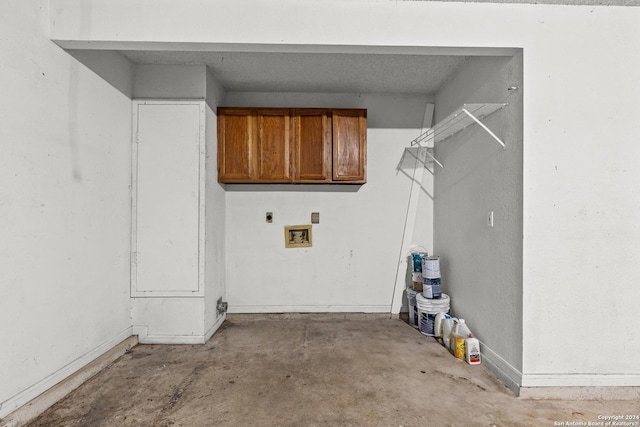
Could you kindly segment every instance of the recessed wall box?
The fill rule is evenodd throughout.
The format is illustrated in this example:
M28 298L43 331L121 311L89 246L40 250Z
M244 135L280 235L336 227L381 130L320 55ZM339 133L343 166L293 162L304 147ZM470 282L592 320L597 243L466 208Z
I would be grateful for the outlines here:
M312 247L312 225L297 225L293 226L285 226L285 248Z

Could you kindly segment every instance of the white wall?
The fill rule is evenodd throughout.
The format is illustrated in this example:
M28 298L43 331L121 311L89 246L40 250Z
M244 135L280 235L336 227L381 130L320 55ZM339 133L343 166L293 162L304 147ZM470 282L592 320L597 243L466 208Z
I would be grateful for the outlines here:
M216 307L217 299L221 298L226 302L226 252L225 248L226 222L226 193L224 187L217 182L217 124L216 107L223 104L226 94L224 89L208 71L206 77L206 188L205 195L206 199L205 240L205 331L207 335L212 334L221 323L225 317L218 314Z
M640 385L634 345L640 338L636 320L637 302L640 298L640 264L634 261L640 256L639 198L635 197L634 183L640 182L639 145L640 122L635 117L640 107L640 87L637 83L637 70L640 65L640 8L625 7L443 2L406 2L367 0L308 2L289 0L250 3L251 13L247 13L248 3L235 1L199 2L186 9L180 1L166 2L150 16L146 2L124 1L51 0L51 36L65 45L116 47L131 42L140 47L174 40L194 50L212 46L230 49L298 51L417 51L431 47L502 47L523 49L524 100L523 105L523 335L522 384L526 386L581 385ZM261 216L268 203L262 202L255 210ZM210 25L211 16L224 16L216 25Z
M425 96L330 94L230 93L226 97L226 106L299 106L357 108L368 108L367 157L367 183L361 186L309 185L227 185L226 239L227 287L230 312L288 312L311 311L390 312L411 180L406 173L411 173L414 163L405 158L405 148L419 133L427 100ZM320 212L320 222L312 227L312 248L284 248L284 226L310 224L311 212ZM265 212L273 212L273 223L265 223Z
M445 167L436 167L434 193L434 253L441 257L442 290L451 296L453 316L465 319L473 332L481 341L485 363L491 365L511 385L519 384L522 367L522 187L522 103L523 97L522 76L522 53L512 58L478 57L468 59L461 70L436 96L436 124L464 103L509 103L507 107L482 120L506 145L506 150L479 126L473 125L454 136L436 144L435 156ZM487 217L489 212L493 212L493 227L488 226ZM517 86L518 90L507 90Z
M524 203L523 386L564 385L640 385L640 372L633 354L640 337L640 330L636 327L639 296L640 265L636 261L640 256L640 200L634 191L640 178L638 134L640 126L635 114L640 110L640 87L637 83L640 54L640 12L638 8L562 8L553 16L543 16L545 31L536 31L537 42L524 51L525 65Z
M135 76L133 90L133 97L137 99L143 98L148 99L204 99L206 92L206 67L201 65L174 65L152 64L135 64Z
M177 100L205 100L204 109L204 167L201 171L201 183L205 189L199 193L205 200L204 217L200 231L203 242L201 249L204 254L201 259L204 265L199 267L204 273L202 280L204 288L192 296L150 295L149 299L142 295L134 295L131 302L134 331L139 334L142 342L165 343L196 343L206 341L222 323L224 316L217 315L216 304L217 299L225 296L225 195L224 188L217 183L217 142L215 107L224 100L225 91L203 65L146 65L136 64L133 95L139 99L164 100Z
M0 278L0 417L4 416L130 335L129 295L130 165L130 99L49 40L48 1L4 1L0 18L0 42L2 94L0 102L0 256L2 267ZM123 81L122 90L130 90L133 77L131 66L123 57L102 66Z

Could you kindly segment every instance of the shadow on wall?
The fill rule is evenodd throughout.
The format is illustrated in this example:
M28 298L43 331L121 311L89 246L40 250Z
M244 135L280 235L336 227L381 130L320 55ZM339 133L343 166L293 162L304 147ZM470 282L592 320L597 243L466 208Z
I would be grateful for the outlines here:
M344 184L345 185L327 184L225 184L225 189L228 191L243 192L272 192L276 191L281 192L315 192L338 193L354 193L359 191L362 185Z
M109 51L87 50L67 50L69 54L128 98L132 99L133 95L134 75L134 64L129 61L125 56L118 52Z
M421 94L386 94L364 93L291 93L269 92L228 92L225 101L225 106L232 107L244 107L248 106L259 107L297 108L305 107L326 108L358 108L367 109L367 129L420 129L423 124L426 103L432 103L432 97Z
M433 200L433 195L431 191L424 187L422 180L417 178L422 176L422 174L416 174L417 168L425 168L429 174L434 175L433 162L428 161L428 156L425 155L424 151L426 148L411 147L405 149L396 168L396 174L401 173L411 180L416 184L420 186L420 190L432 200Z

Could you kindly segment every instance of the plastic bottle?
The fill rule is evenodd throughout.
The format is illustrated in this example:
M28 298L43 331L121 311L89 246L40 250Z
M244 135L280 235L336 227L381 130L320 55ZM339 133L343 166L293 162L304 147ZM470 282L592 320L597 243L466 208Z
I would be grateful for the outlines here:
M466 359L467 363L473 365L481 363L480 350L480 346L478 338L467 338L465 343L466 349Z
M467 326L464 319L459 319L455 326L453 330L452 336L454 341L453 347L455 348L454 353L455 357L467 361L466 348L466 342L467 338L475 338Z
M448 314L443 312L439 312L436 316L434 323L434 334L436 338L440 338L443 345L449 350L449 346L451 331L453 327L453 321L452 317Z
M444 342L447 349L453 354L455 354L455 340L454 331L456 326L458 322L458 318L451 318L450 329L448 334L444 335L445 339L443 339L443 343Z
M443 338L443 320L449 315L443 312L439 312L436 316L434 322L434 336L437 338Z

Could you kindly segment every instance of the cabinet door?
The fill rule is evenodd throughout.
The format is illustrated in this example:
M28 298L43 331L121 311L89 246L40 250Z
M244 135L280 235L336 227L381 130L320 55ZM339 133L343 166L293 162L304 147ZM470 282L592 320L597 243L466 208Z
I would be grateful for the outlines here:
M258 131L257 146L257 158L258 166L257 181L264 182L291 182L292 178L291 171L291 154L290 150L291 132L291 119L289 109L261 109L257 111L257 127Z
M333 181L356 183L366 183L366 110L333 110L332 118L333 134Z
M218 182L248 182L256 176L257 161L256 117L250 109L218 108Z
M330 115L328 110L294 110L295 129L294 158L294 182L330 182L332 177L331 168L332 132Z

